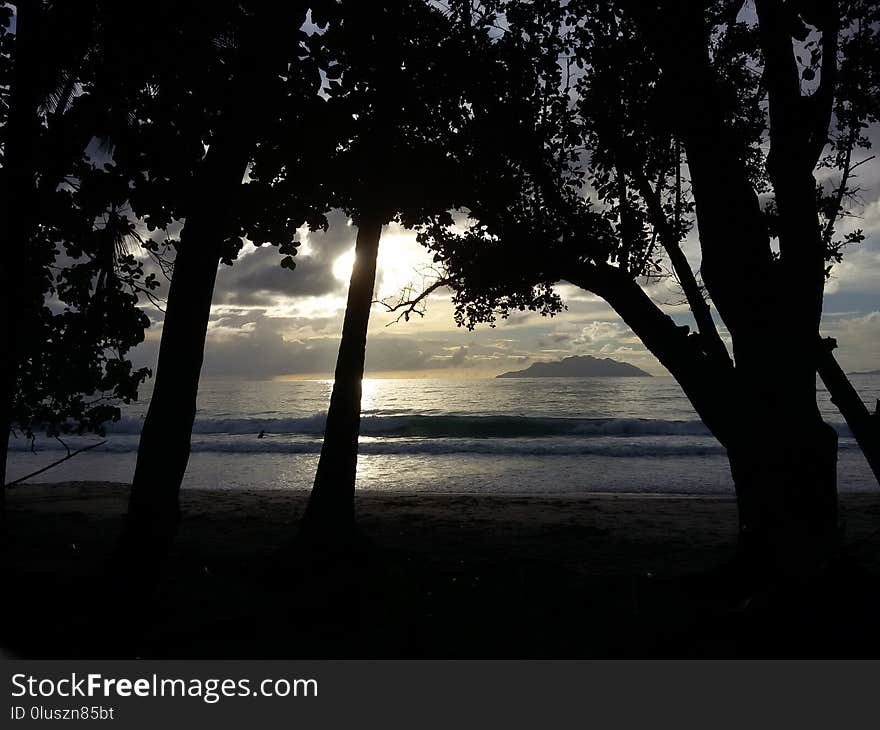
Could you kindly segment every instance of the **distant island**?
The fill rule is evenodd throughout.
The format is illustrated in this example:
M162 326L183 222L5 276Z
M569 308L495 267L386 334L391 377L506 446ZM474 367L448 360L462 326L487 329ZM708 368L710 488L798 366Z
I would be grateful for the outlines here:
M571 356L560 361L544 362L537 362L523 370L506 372L495 377L500 378L553 377L651 377L650 374L628 363L618 361L608 358L601 359L590 356Z
M856 372L850 372L849 375L854 376L875 376L880 375L880 369L875 369L875 370Z

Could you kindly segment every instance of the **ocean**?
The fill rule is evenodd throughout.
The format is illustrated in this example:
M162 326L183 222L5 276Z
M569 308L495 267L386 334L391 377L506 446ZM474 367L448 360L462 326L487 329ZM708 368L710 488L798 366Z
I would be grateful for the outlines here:
M684 494L733 494L725 452L709 434L672 378L609 378L449 379L365 379L358 477L359 489L446 493L565 494L595 492L626 492ZM308 489L312 485L332 381L250 381L204 378L184 489ZM146 387L141 401L125 409L122 420L107 427L107 444L78 456L32 479L36 482L93 481L129 482L133 472L140 427L150 392ZM848 493L877 490L877 485L843 420L820 385L819 394L823 415L840 432L839 489ZM54 440L39 438L32 453L28 441L12 438L9 468L10 481L63 457L63 446ZM853 382L870 407L880 395L880 376L853 376ZM65 439L73 449L96 441L97 436ZM754 422L772 440L776 424Z

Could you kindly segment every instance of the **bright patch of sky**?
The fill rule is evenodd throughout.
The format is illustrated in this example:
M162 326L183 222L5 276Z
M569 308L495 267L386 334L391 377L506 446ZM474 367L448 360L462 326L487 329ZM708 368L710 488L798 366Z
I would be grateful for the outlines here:
M205 373L251 378L329 376L334 367L357 231L338 213L327 232L300 231L302 242L294 272L280 268L278 250L268 245L257 249L248 244L234 267L220 267L205 360ZM373 376L488 377L538 361L582 354L625 360L658 375L666 372L607 304L594 295L567 284L557 287L568 309L551 319L528 312L516 313L493 328L482 326L472 332L456 327L448 291L440 290L429 297L423 316L413 315L408 322L400 321L379 302L373 306L367 352L367 374ZM862 182L862 203L843 224L848 229L862 227L868 240L846 251L844 262L835 267L827 288L822 334L838 338L838 358L847 371L880 368L880 183L866 174ZM419 288L430 281L431 256L415 241L415 233L392 224L383 230L377 273L376 300L394 301L409 284ZM645 285L650 296L680 324L693 324L676 283L667 278ZM154 365L162 314L152 309L155 324L139 353L140 359ZM695 233L685 244L692 263L699 264L699 248Z

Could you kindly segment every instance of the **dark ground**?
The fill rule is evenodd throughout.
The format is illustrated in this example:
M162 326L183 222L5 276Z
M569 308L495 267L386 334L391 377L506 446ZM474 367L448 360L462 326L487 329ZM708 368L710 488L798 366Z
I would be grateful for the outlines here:
M735 505L731 499L605 495L550 497L364 494L359 497L359 524L368 541L355 566L304 583L277 552L289 541L306 500L302 492L185 492L183 498L184 517L178 539L152 604L144 604L146 620L119 616L104 570L121 525L127 492L120 484L29 485L7 491L11 544L3 557L4 585L0 642L9 655L40 658L125 656L191 658L466 657L478 658L816 656L880 656L880 533L880 496L844 495L841 508L847 523L847 560L827 584L788 591L782 601L775 593L743 588L725 568L734 555ZM136 627L136 650L122 649L117 626Z

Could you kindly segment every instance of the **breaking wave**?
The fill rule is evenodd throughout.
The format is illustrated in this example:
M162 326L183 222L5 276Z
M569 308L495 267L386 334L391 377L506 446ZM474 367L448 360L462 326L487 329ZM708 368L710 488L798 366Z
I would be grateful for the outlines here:
M585 455L634 457L724 456L725 451L700 421L621 418L549 418L512 416L404 415L385 416L367 415L362 420L359 452L364 455L424 455L469 454L524 456ZM195 421L191 451L209 453L276 454L316 454L320 452L325 416L318 414L301 418L203 418ZM124 453L136 451L141 420L124 419L108 427L107 442L92 453ZM36 443L39 450L61 450L64 446L50 439L41 439ZM96 437L65 439L73 449L95 442ZM27 451L31 445L25 439L12 439L9 446L16 451ZM847 449L856 446L850 438L842 438L840 448ZM845 425L837 424L838 431L845 437L850 435ZM264 430L265 438L256 438Z
M361 418L361 435L389 438L456 438L507 438L565 436L664 436L709 436L709 431L700 420L660 420L624 418L550 418L515 416L424 415L367 416ZM316 414L308 417L292 418L208 418L196 419L192 434L257 434L261 431L274 435L298 435L321 436L324 430L325 414ZM135 419L124 419L107 427L108 434L138 434L142 421Z

